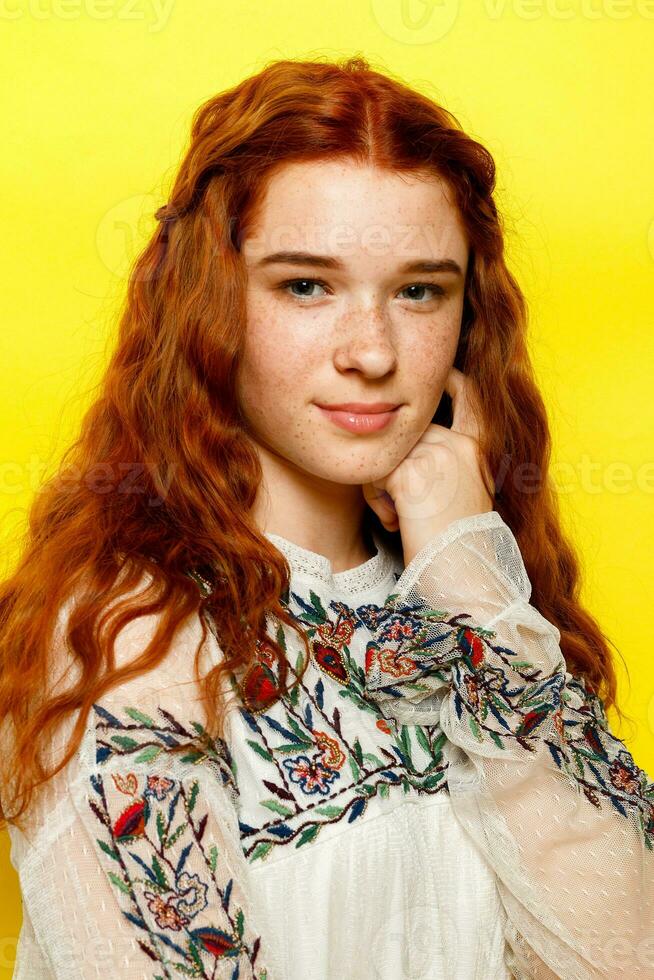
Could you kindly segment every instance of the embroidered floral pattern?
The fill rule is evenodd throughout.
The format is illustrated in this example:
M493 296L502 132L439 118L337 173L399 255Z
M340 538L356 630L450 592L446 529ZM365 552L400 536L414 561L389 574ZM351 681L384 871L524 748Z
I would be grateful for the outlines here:
M223 841L212 838L208 810L202 807L200 783L192 770L199 765L211 768L221 783L235 791L228 747L220 740L210 741L201 725L194 724L192 733L162 709L163 725L135 708L125 708L125 719L96 704L97 755L100 766L125 758L125 770L91 774L88 802L104 833L97 841L124 916L139 932L138 944L153 962L164 966L164 973L153 977L187 976L213 978L220 976L266 978L267 970L260 962L261 937L252 935L236 896L240 887L228 874L222 862ZM141 765L157 759L163 764L173 744L189 747L182 759L189 765L189 774L174 778L162 771L145 770Z
M261 860L277 845L301 847L315 840L324 828L345 819L352 822L363 817L373 796L385 798L392 792L431 794L447 790L447 763L443 756L444 736L438 725L410 728L387 721L378 707L365 699L365 672L350 649L355 641L360 648L368 635L367 623L376 621L384 609L372 604L353 609L341 601L332 601L326 611L319 596L311 590L308 598L291 591L286 605L304 628L309 640L311 660L301 681L270 708L240 708L245 727L244 741L257 758L257 769L264 761L270 774L260 779L270 795L253 802L249 814L239 820L243 849L250 862ZM361 711L354 734L343 728L339 699L350 699ZM272 688L277 682L272 659L261 658L260 666ZM286 651L286 633L280 629L276 637ZM299 676L303 662L301 649L294 669ZM260 817L261 807L274 816Z
M611 804L621 815L634 817L649 850L654 849L654 784L636 763L623 742L611 733L601 699L586 689L583 680L563 670L547 676L538 666L521 658L520 652L492 642L496 633L469 622L467 614L449 617L447 611L436 611L423 606L395 604L395 595L387 600L392 612L377 617L377 634L368 644L366 652L366 690L364 696L382 706L399 698L418 706L444 694L452 698L458 719L468 727L477 743L490 738L501 750L517 744L526 752L535 752L544 741L554 763L583 793L588 802L599 809L603 800Z

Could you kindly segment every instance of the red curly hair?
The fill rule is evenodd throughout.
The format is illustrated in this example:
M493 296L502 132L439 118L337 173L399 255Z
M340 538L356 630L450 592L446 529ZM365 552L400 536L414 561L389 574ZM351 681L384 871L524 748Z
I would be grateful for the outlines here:
M471 377L481 396L484 456L490 473L497 474L494 505L516 536L532 586L531 603L560 630L562 651L569 668L616 710L616 680L608 640L579 600L580 568L572 546L563 533L548 470L551 444L545 407L534 378L526 343L527 311L524 296L505 263L502 221L494 203L495 166L489 150L466 134L452 113L387 74L373 70L362 56L336 62L280 60L203 104L193 116L190 143L155 231L132 267L117 341L97 395L57 472L35 495L18 567L0 584L0 725L12 735L2 755L0 820L19 822L37 786L59 771L77 750L91 705L121 681L157 667L167 653L176 629L189 614L208 610L219 627L224 660L201 679L209 733L223 737L222 675L254 667L259 643L273 651L279 667L278 695L287 690L287 666L281 645L265 631L268 613L303 634L279 601L291 581L286 560L252 521L251 511L262 472L235 395L245 327L246 270L239 246L276 170L288 163L341 157L394 172L411 172L447 180L468 237L470 254L456 366ZM136 661L115 669L113 645L119 632L131 619L161 612L157 633ZM68 602L65 642L80 675L75 684L56 696L49 688L53 638L63 604ZM42 751L61 722L78 714L66 755L55 770L43 764ZM539 479L523 493L515 471L527 463ZM147 572L150 583L134 602L125 596ZM141 478L125 490L125 465ZM379 533L398 542L368 511ZM90 477L101 469L102 493ZM197 571L210 586L198 589Z

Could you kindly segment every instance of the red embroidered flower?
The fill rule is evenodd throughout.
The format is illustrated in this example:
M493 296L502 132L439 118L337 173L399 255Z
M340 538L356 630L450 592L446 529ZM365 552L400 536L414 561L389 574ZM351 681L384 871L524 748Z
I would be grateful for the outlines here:
M113 834L115 839L120 842L130 840L135 837L140 837L144 835L145 831L145 825L147 821L148 809L147 802L143 797L132 804L120 814L113 827Z

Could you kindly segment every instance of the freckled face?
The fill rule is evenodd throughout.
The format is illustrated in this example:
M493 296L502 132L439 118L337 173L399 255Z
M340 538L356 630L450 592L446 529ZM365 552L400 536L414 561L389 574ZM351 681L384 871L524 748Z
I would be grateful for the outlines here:
M341 160L288 164L272 177L259 211L241 246L248 273L246 341L238 381L239 399L254 441L276 456L317 477L342 484L359 484L386 475L400 463L428 427L440 401L447 375L453 363L460 332L468 249L465 231L446 184L434 178L423 180ZM317 405L379 401L400 404L390 423L378 431L353 432L337 427ZM404 270L407 264L427 261L444 264L441 268ZM304 258L269 260L279 252L306 252ZM316 263L315 256L328 257L329 265Z

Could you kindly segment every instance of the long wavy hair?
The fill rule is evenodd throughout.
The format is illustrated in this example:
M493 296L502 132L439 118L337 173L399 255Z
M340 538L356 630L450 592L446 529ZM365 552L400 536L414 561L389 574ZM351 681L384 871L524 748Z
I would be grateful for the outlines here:
M524 295L505 263L503 225L494 200L496 170L490 151L466 134L452 113L358 56L337 61L279 60L203 104L193 115L190 143L152 236L132 266L116 342L95 398L53 478L45 481L33 500L17 567L0 585L0 722L12 735L2 754L0 820L18 823L37 787L61 769L78 748L92 704L124 680L158 667L180 623L194 612L218 625L223 660L200 679L209 733L224 738L223 674L243 678L237 689L249 708L270 704L288 690L287 665L279 634L269 629L269 618L297 630L308 652L307 638L283 606L291 575L285 558L256 526L250 513L263 472L235 394L245 328L247 273L239 247L275 170L291 162L343 158L384 169L444 179L450 188L471 245L456 366L471 377L481 396L484 459L494 479L494 505L516 536L532 586L531 603L559 629L567 667L616 710L616 680L608 640L579 600L580 568L573 547L562 531L555 492L548 474L551 443L545 407L535 381L526 345L527 311ZM131 619L159 613L157 633L135 661L116 669L112 649L118 633ZM66 602L65 641L80 678L63 693L49 691L54 631ZM43 751L60 723L77 716L66 753L55 769L43 764ZM366 521L395 548L400 534L386 531L369 508ZM519 474L525 464L536 478L524 493ZM127 598L145 571L148 584L135 600ZM447 397L434 420L447 424ZM277 668L274 685L264 664L273 658ZM131 492L122 492L128 464ZM97 488L98 466L103 477L102 493Z

